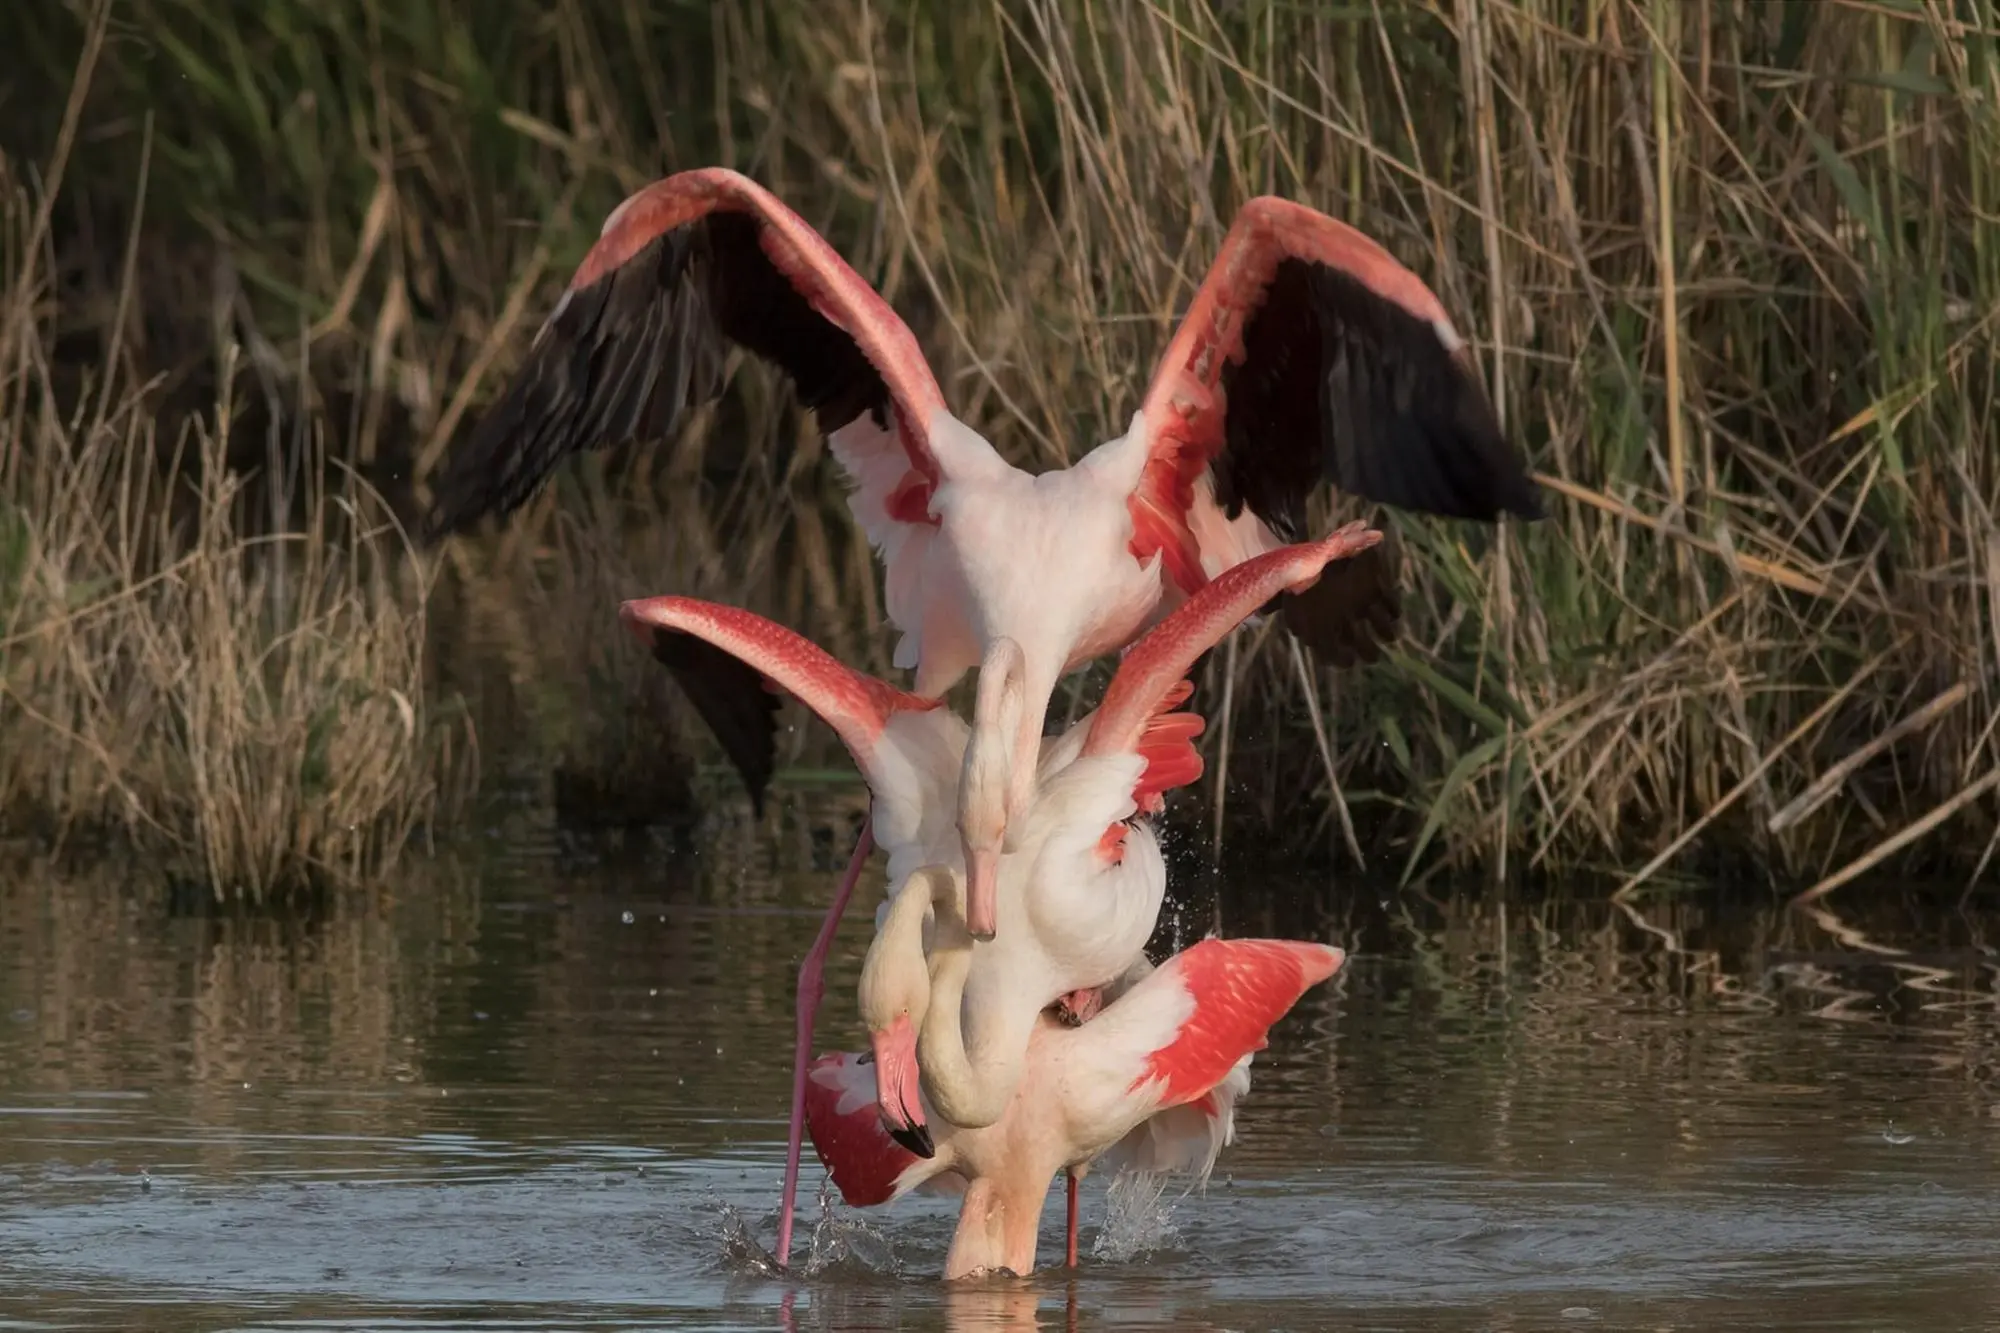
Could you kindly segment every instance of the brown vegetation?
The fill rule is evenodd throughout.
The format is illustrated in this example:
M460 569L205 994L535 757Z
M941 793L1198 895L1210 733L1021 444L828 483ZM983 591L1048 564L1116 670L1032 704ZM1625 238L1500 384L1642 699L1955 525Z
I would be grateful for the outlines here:
M1369 868L1751 865L1808 885L1884 848L1897 866L1984 866L2000 810L2000 456L1993 447L2000 256L2000 8L1992 1L1389 0L1356 6L1012 0L987 7L767 0L697 11L565 5L550 13L432 0L391 21L370 5L133 0L116 5L54 229L62 295L7 352L10 404L85 403L82 411L11 405L6 420L142 434L127 366L199 361L225 401L267 376L270 419L327 425L327 459L379 477L422 471L493 391L616 198L661 172L720 160L753 172L816 224L912 320L958 410L1017 459L1054 463L1124 428L1154 357L1238 203L1263 190L1302 199L1370 230L1428 279L1479 347L1502 409L1554 491L1550 522L1493 533L1395 517L1409 559L1408 633L1393 661L1353 674L1312 673L1268 632L1217 655L1204 685L1215 814L1346 845L1338 808L1400 842ZM646 663L615 638L615 596L677 589L753 602L877 670L887 666L875 581L809 428L771 374L743 367L727 400L678 440L580 466L501 537L453 547L464 605L526 637L509 688L555 694L567 764L621 774L635 761L625 711ZM124 690L88 715L53 712L106 808L169 809L121 736ZM6 671L80 699L76 662L130 651L146 591L93 619L52 603L29 621L96 626L81 659L10 636ZM236 272L234 329L284 330L238 364L168 346L176 292ZM48 162L62 100L17 86L6 147L14 199L36 205L25 162ZM1 22L45 66L89 47L90 18L46 8ZM350 607L390 643L411 645L416 601L362 611L362 586L422 580L391 560L311 613ZM37 467L10 437L3 511L78 525L41 507L87 493L92 523L116 511L104 491L14 489ZM422 700L386 658L367 667L386 735L432 736ZM166 259L124 285L111 234L149 237ZM109 411L61 381L77 364L121 368ZM301 689L355 678L324 666ZM428 759L396 781L435 784ZM188 815L153 815L187 841Z

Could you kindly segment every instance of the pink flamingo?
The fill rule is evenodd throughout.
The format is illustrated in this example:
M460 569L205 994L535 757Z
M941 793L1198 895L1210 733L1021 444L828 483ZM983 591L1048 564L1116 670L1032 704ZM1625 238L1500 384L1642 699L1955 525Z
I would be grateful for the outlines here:
M1149 971L1141 954L1126 986L1092 1020L1073 1028L1044 1013L1030 1038L1026 1070L1001 1118L988 1127L962 1128L934 1115L935 1151L919 1157L889 1133L871 1104L875 1080L866 1055L824 1056L812 1066L806 1116L816 1151L850 1206L881 1204L925 1183L965 1190L959 1224L946 1259L945 1280L1003 1268L1024 1276L1034 1269L1039 1218L1052 1178L1060 1169L1069 1172L1067 1262L1076 1264L1076 1183L1082 1169L1114 1147L1141 1169L1177 1171L1205 1178L1233 1131L1233 1105L1248 1086L1248 1059L1305 990L1332 975L1345 957L1337 947L1304 942L1208 938ZM937 912L928 1007L921 1017L928 1087L970 1077L960 1026L965 979L974 955L961 910L962 885L950 869L930 866L891 906L896 930L911 933L926 907Z
M1200 656L1272 597L1321 576L1331 563L1371 551L1382 535L1355 522L1320 541L1278 549L1225 572L1142 637L1124 656L1099 708L1041 744L1035 799L1026 815L1022 850L1004 857L1002 907L1016 926L983 948L971 969L974 996L966 1015L966 1040L981 1076L958 1081L945 1097L955 1124L988 1125L1001 1116L1021 1075L1031 1032L1043 1007L1058 1001L1079 1018L1094 1012L1098 989L1138 956L1155 923L1165 884L1165 868L1152 829L1133 819L1160 810L1165 791L1199 777L1202 763L1191 745L1203 721L1177 709L1191 693L1185 675ZM990 818L1007 784L1006 772L967 750L980 746L979 732L946 708L846 667L803 637L745 610L671 595L625 603L619 614L658 653L680 637L693 637L807 703L841 738L870 787L872 840L889 854L889 882L898 897L915 867L956 856L948 796L963 766L984 793L972 806ZM928 986L921 941L905 946L887 926L894 909L885 901L863 975L862 1010L878 1061L878 1111L889 1132L920 1156L931 1150L919 1092L916 1011ZM802 1134L806 1045L799 1048L792 1133ZM797 1183L789 1156L780 1235ZM984 707L1003 675L980 681ZM1004 762L1012 752L1004 741L986 751Z
M1029 1038L1044 1008L1059 999L1074 1018L1089 1018L1100 987L1139 955L1156 922L1165 887L1165 867L1154 833L1140 817L1162 809L1164 792L1200 777L1202 766L1192 744L1203 719L1177 709L1192 692L1186 676L1199 658L1270 598L1312 582L1332 560L1351 559L1372 548L1381 535L1354 523L1321 541L1276 549L1228 570L1152 628L1125 653L1098 709L1043 746L1032 800L1023 815L1021 848L1000 858L999 913L1007 928L981 947L969 968L963 1027L965 1073L925 1091L953 1125L970 1129L994 1124L1010 1104L1025 1067ZM898 893L864 963L859 1006L874 1052L882 1118L892 1134L923 1152L927 1140L916 1091L920 1070L929 1070L915 1037L927 979L921 936L891 928L904 896ZM1007 781L1005 741L992 747L1000 768L969 752L966 770L980 787L966 803L978 815L996 821ZM981 747L982 733L975 719L968 751ZM982 700L994 678L981 674Z
M1160 809L1164 792L1200 776L1201 762L1191 743L1203 720L1177 709L1191 691L1184 677L1201 655L1272 597L1312 582L1332 561L1355 558L1373 548L1382 535L1356 522L1320 541L1281 548L1226 571L1145 634L1125 654L1099 708L1041 744L1035 790L1017 850L1002 857L1000 911L1015 924L981 950L973 970L966 1036L985 1075L977 1101L957 1101L947 1113L962 1128L991 1124L1009 1101L1029 1032L1040 1010L1060 998L1085 1017L1095 988L1127 963L1152 932L1164 889L1164 866L1151 828L1130 821ZM969 728L949 711L847 668L801 637L747 611L671 595L627 603L620 616L648 642L687 635L732 656L808 703L842 737L871 788L874 840L890 854L890 885L899 886L913 867L957 853L941 815L962 766L978 790L967 804L982 818L996 819L1009 781L1006 725ZM925 981L921 947L899 955L885 929L879 932L864 973L862 1007L878 1059L884 1121L922 1153L922 1120L906 1113L916 1105L915 1031L900 997ZM1011 677L982 675L975 718L1020 705Z
M711 396L723 344L738 343L786 369L855 487L850 507L884 560L887 614L903 633L894 661L916 670L915 692L935 698L1011 639L1023 692L1006 817L1026 806L1047 703L1061 675L1115 649L1223 569L1302 534L1305 502L1324 476L1362 497L1442 515L1490 519L1504 510L1533 518L1540 508L1519 456L1500 432L1463 341L1423 282L1362 233L1299 204L1264 196L1243 206L1126 432L1065 468L1037 475L1014 468L950 411L908 328L804 221L749 178L717 168L678 173L641 190L614 210L507 390L442 473L426 529L434 535L522 502L566 453L671 430L684 404ZM1393 620L1396 593L1381 564L1363 562L1285 606L1288 626L1336 658L1372 650L1371 628ZM1006 837L965 836L969 921L976 938L993 937L995 862Z
M1500 432L1462 340L1424 284L1362 233L1295 203L1259 197L1241 209L1124 436L1096 447L1071 467L1033 476L1011 466L950 411L908 328L805 222L752 180L720 168L668 176L614 209L507 389L439 476L425 532L432 538L523 502L568 453L671 431L685 405L713 396L722 348L734 342L785 369L855 487L849 505L884 561L886 610L903 635L894 660L916 670L916 693L935 699L982 660L1021 682L1010 786L997 828L960 818L971 931L986 940L996 931L997 861L1030 794L1047 704L1060 675L1120 646L1219 572L1302 532L1305 501L1324 477L1361 497L1452 517L1538 516L1538 503L1519 456ZM1310 647L1335 661L1372 656L1397 616L1397 593L1387 559L1354 560L1282 602L1286 625ZM771 769L772 721L748 672L684 653L665 655L759 796ZM800 1033L807 1049L830 941L872 842L865 829L799 980ZM961 804L979 789L961 780Z

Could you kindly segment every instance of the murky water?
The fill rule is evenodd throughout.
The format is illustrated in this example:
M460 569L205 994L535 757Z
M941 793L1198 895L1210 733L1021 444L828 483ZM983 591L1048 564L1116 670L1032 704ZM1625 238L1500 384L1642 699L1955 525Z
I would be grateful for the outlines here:
M0 1328L1063 1328L2000 1327L2000 961L1980 916L1857 888L1845 917L1717 906L1700 894L1626 913L1590 894L1539 901L1365 892L1312 873L1187 880L1184 930L1206 930L1217 900L1226 932L1328 937L1354 952L1339 982L1306 997L1258 1059L1239 1134L1206 1194L1109 1204L1103 1179L1087 1183L1082 1269L948 1289L936 1280L954 1214L946 1199L821 1214L816 1162L801 1189L813 1255L795 1283L763 1271L742 1229L770 1243L788 1085L792 975L847 846L839 794L762 830L725 818L694 849L562 846L526 817L500 821L477 846L414 868L372 900L331 903L310 914L214 916L185 909L144 869L0 871ZM820 1048L859 1047L851 990L868 927L858 911L843 936ZM1045 1215L1043 1256L1060 1255L1060 1190Z

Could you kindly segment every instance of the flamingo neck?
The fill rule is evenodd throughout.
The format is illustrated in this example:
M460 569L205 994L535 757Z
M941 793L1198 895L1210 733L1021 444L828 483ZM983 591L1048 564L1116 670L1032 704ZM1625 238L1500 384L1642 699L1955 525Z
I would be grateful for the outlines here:
M980 667L971 731L963 754L959 800L959 823L968 854L980 850L998 851L1023 777L1031 793L1034 774L1032 755L1023 773L1019 750L1022 736L1028 729L1026 717L1032 712L1038 737L1040 713L1025 706L1025 655L1012 639L1000 638L991 645Z
M921 1031L930 1007L931 985L924 964L923 925L932 908L932 893L920 875L913 875L893 897L888 911L864 959L856 1001L865 1026L871 1033L887 1029L903 1014Z
M964 1034L963 999L972 957L973 940L964 922L962 905L955 899L937 903L937 923L929 967L930 991L928 1008L919 1030L917 1046L924 1095L941 1119L961 1129L983 1128L997 1123L1007 1111L1024 1072L1031 1027L1023 1032L1015 1022L982 1023L980 1040L969 1050ZM1002 1005L1001 1013L1013 1013L1020 1005Z

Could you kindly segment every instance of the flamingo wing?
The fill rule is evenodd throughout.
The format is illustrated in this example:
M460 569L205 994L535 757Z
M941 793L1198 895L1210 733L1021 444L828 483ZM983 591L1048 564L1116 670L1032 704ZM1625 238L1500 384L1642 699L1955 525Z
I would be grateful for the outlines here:
M780 695L765 686L766 677L754 667L724 649L689 634L660 630L648 635L648 645L655 659L667 668L699 714L704 718L729 760L743 778L757 816L761 818L766 792L775 767L775 738Z
M1143 990L1177 988L1186 995L1185 1017L1175 1026L1171 1038L1147 1052L1132 1085L1135 1090L1151 1085L1162 1109L1196 1102L1229 1079L1244 1057L1265 1047L1268 1030L1313 986L1329 978L1344 963L1344 951L1332 946L1300 941L1208 938L1173 956L1137 985L1120 1003L1133 1003Z
M1156 813L1163 808L1165 792L1198 780L1204 768L1194 742L1206 725L1198 715L1179 710L1193 692L1187 676L1201 656L1268 600L1315 579L1322 585L1335 573L1334 561L1348 564L1373 552L1383 535L1356 521L1319 541L1278 548L1223 571L1127 649L1098 709L1089 718L1080 751L1082 755L1137 753L1147 761L1131 793L1138 813ZM1100 853L1113 863L1121 860L1127 825L1122 821L1107 827L1099 842Z
M1541 507L1521 455L1502 432L1468 350L1437 298L1419 278L1363 233L1309 208L1276 197L1259 197L1241 209L1155 373L1141 407L1151 443L1147 467L1133 505L1136 556L1163 553L1166 572L1189 595L1209 577L1263 550L1304 536L1306 500L1323 481L1368 500L1441 516L1492 521L1503 511L1538 519ZM1286 603L1288 628L1338 664L1380 655L1372 636L1353 632L1358 617L1380 635L1392 631L1398 608L1391 551L1381 551L1331 572L1315 599Z
M935 710L942 701L913 695L848 667L800 635L751 612L687 597L663 596L622 603L619 617L670 668L682 663L691 675L709 673L722 662L766 697L777 688L794 694L835 731L873 787L878 779L874 756L889 720L901 712ZM775 701L765 704L752 702L725 715L740 720L740 733L769 751L775 723ZM731 686L731 696L748 694L746 690Z
M829 435L868 415L857 458L842 458L877 508L911 521L927 522L928 495L940 476L925 435L942 396L907 326L813 229L769 192L739 173L715 167L675 174L638 191L615 209L508 386L438 477L424 531L432 541L491 512L506 514L528 499L559 463L572 453L665 434L675 428L684 409L716 395L725 345L739 345L782 368Z
M848 1052L822 1055L810 1065L805 1102L805 1123L816 1154L850 1207L868 1207L886 1203L943 1171L945 1163L937 1158L922 1159L894 1140L883 1126L876 1100L877 1088L874 1069L868 1057Z
M1083 755L1123 753L1145 744L1149 731L1157 732L1161 717L1188 697L1186 677L1200 657L1267 601L1316 578L1323 582L1343 563L1349 563L1377 548L1382 533L1356 521L1320 540L1281 547L1234 566L1213 579L1140 638L1125 653L1091 722L1082 750Z

